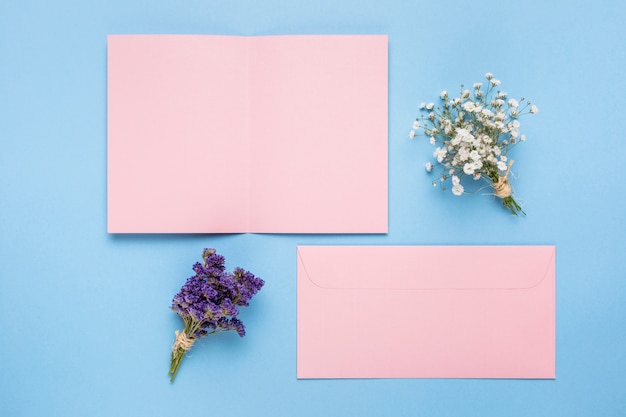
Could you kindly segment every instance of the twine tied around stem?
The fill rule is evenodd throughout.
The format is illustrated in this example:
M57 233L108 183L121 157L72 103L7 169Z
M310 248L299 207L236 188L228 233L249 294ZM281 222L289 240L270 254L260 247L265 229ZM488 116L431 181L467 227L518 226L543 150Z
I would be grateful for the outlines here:
M506 172L503 176L499 176L497 181L493 182L493 186L496 196L502 199L512 196L512 187L508 181L508 177L511 167L515 161L510 159Z
M185 331L175 330L176 339L172 347L173 351L176 352L179 348L185 351L189 351L193 345L196 339L191 338L186 335Z

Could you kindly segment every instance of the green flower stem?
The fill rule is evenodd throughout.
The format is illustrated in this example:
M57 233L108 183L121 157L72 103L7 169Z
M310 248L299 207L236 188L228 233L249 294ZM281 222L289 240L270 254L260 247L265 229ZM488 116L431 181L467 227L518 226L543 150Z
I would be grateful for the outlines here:
M183 348L177 348L175 352L174 350L171 355L171 363L170 368L168 374L171 378L170 377L170 382L174 382L176 376L186 352Z
M172 350L170 364L170 368L168 374L170 377L170 382L174 382L175 378L177 374L183 359L187 352L188 351L179 346L174 350L174 345ZM189 318L184 318L185 326L183 331L189 339L197 340L196 338L190 335L196 334L202 327L202 322ZM213 334L220 333L228 330L222 329L216 329L206 334L207 336Z
M502 199L503 205L511 211L511 213L518 217L520 213L526 215L522 208L511 195ZM490 166L487 171L487 174L491 180L493 184L497 183L499 179L499 173L496 167Z
M175 343L172 348L170 368L168 374L171 378L170 377L170 382L174 382L175 378L177 374L183 359L187 351L180 346ZM183 333L190 339L196 339L192 335L196 333L201 326L201 322L194 320L190 318L184 318L185 328L184 326Z
M510 197L505 197L503 200L503 205L509 209L514 215L518 216L520 212L525 215L527 214L522 210L522 209L520 205L516 202L512 196L508 196Z

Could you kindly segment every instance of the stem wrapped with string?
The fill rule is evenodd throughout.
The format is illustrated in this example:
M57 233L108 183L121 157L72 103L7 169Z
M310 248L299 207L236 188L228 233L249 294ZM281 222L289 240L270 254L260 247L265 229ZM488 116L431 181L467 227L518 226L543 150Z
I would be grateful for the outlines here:
M196 275L189 278L173 300L171 308L179 314L184 322L184 330L175 332L176 337L172 349L169 372L170 380L174 381L184 357L198 338L225 331L235 330L242 338L245 334L245 328L242 322L236 317L239 313L238 306L248 306L251 299L264 285L264 281L251 273L240 268L235 268L232 273L225 272L224 257L216 253L215 249L205 249L202 254L203 264L197 263L192 267Z
M436 147L433 155L441 171L439 178L431 183L434 187L440 185L443 190L448 179L452 180L452 194L459 196L468 193L462 183L463 178L469 177L475 181L483 179L487 182L487 186L493 188L493 195L501 199L504 206L516 215L526 214L514 197L509 178L512 160L507 164L507 154L517 144L526 140L526 136L520 133L520 117L527 114L537 114L538 108L522 97L519 101L508 97L506 93L496 89L501 84L490 72L485 75L487 82L486 89L481 82L473 84L472 91L461 86L459 97L451 98L446 90L440 93L440 105L421 103L420 108L422 115L415 120L409 136L412 140L423 128L423 133L429 140L430 144ZM425 167L429 173L436 167L429 161Z

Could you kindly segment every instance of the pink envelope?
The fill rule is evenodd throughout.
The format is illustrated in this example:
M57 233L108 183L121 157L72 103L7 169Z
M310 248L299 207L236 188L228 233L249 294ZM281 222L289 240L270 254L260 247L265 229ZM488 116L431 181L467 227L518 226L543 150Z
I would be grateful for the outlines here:
M270 36L252 37L198 35L111 35L108 39L108 231L114 233L387 233L387 35Z
M555 378L555 246L361 246L298 246L297 251L297 377L303 378Z

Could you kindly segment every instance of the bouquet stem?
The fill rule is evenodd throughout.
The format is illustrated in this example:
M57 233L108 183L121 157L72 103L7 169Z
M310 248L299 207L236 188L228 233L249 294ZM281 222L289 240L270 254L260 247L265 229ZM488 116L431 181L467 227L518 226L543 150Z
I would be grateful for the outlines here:
M192 337L188 337L185 330L181 332L176 329L176 340L172 346L171 361L170 368L168 374L170 377L170 382L174 382L175 378L177 374L183 359L188 350L190 350L193 345L196 339Z
M503 198L503 205L509 209L514 215L518 216L520 212L525 215L526 214L521 207L515 200L512 196L508 196L508 197Z
M178 349L172 352L171 357L171 365L168 374L170 377L170 382L174 382L176 376L180 366L183 358L186 352L182 349Z
M520 212L526 214L512 196L512 188L508 180L508 176L511 168L515 160L510 160L506 172L503 176L499 176L497 169L492 170L489 174L492 181L492 185L494 189L495 195L503 200L503 205L509 209L514 215L518 216Z

